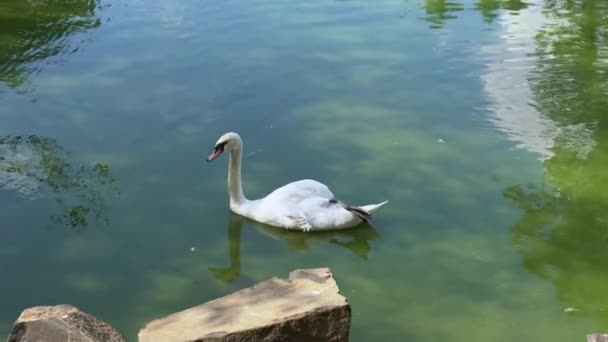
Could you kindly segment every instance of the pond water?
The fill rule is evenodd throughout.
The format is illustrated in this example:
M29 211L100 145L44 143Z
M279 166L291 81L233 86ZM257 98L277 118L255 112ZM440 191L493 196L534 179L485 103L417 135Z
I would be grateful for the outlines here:
M0 3L0 252L0 335L7 335L17 315L28 306L67 303L81 307L114 325L131 341L146 321L221 296L273 276L285 277L295 268L330 267L353 308L351 341L580 341L589 332L608 329L608 126L605 109L608 104L608 3L599 0L309 1L257 0L245 1L157 0L6 0ZM320 234L289 232L254 224L230 214L227 201L225 156L210 165L204 161L219 136L226 131L238 131L244 139L244 190L249 198L260 197L288 182L306 177L321 180L347 202L361 204L391 201L375 214L374 225Z

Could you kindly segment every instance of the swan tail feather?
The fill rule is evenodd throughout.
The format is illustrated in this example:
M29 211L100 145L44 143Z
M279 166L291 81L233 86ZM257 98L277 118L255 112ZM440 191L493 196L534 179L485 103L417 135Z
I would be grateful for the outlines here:
M359 207L364 210L370 214L370 215L375 211L389 202L388 200L382 202L377 204L372 204Z
M372 216L373 211L386 204L388 200L378 204L369 205L361 206L354 206L348 205L338 200L333 199L333 203L339 203L342 207L355 215L365 222L370 223Z

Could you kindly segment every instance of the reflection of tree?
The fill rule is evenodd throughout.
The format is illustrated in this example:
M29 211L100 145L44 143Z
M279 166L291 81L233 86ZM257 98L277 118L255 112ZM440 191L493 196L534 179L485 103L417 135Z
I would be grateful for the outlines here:
M523 257L523 264L527 269L545 279L552 281L556 287L558 296L566 306L572 307L603 320L608 320L608 303L605 294L608 290L606 279L606 264L608 260L608 214L606 210L608 202L596 200L592 198L574 198L544 189L526 188L519 186L513 186L504 191L504 197L514 201L525 213L511 229L512 243Z
M426 19L430 24L430 28L442 28L445 21L457 18L455 13L464 9L462 3L456 1L444 0L426 0L425 9L427 14Z
M3 0L0 4L0 80L10 86L15 87L23 83L28 74L38 71L34 63L42 61L49 57L60 54L70 47L67 38L72 34L99 26L101 21L95 17L95 9L97 5L97 0Z
M462 1L438 0L426 0L425 7L426 13L427 15L425 19L430 22L430 28L442 28L445 22L448 20L457 18L456 13L464 10L464 5ZM475 4L475 8L480 11L486 22L492 22L498 15L498 10L507 10L515 13L528 7L528 2L521 0L477 0Z
M503 9L511 11L519 11L524 9L528 7L528 3L522 0L504 0L500 2Z
M521 254L526 268L555 284L560 299L566 304L592 315L604 323L608 322L608 302L605 295L608 290L606 267L608 263L608 140L608 120L606 116L608 81L607 47L608 29L608 2L588 0L552 1L547 0L545 4L546 15L553 20L537 34L537 66L529 77L536 107L560 128L553 150L554 156L543 163L548 183L547 189L517 186L506 189L503 195L518 205L525 212L512 229L513 243Z
M53 139L33 135L28 137L16 136L8 136L0 137L0 188L12 190L24 197L33 198L40 194L43 187L49 188L61 210L61 214L52 218L54 222L67 225L73 228L87 226L90 214L97 222L106 221L103 214L104 207L103 188L112 185L114 181L108 165L101 163L97 163L92 166L84 165L78 168L70 164L68 154Z
M498 0L478 0L476 3L476 9L480 11L484 18L485 22L490 22L494 20L497 16L497 12L501 7L501 2Z
M363 259L366 260L371 248L370 241L380 238L377 232L372 226L366 224L350 229L320 232L309 232L291 231L261 224L231 213L228 229L229 247L230 266L222 268L210 267L209 270L217 279L226 282L233 282L240 274L240 250L242 226L245 221L253 226L261 232L275 239L279 239L285 241L291 249L298 251L305 251L309 249L311 244L317 242L328 242L332 244L344 247Z
M519 0L477 0L475 5L476 9L480 11L484 18L485 22L490 22L494 20L497 16L497 11L501 9L516 12L525 9L528 5L525 1Z

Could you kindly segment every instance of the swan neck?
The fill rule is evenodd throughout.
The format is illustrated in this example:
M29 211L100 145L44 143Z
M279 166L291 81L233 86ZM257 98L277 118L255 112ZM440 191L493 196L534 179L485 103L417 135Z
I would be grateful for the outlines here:
M242 147L238 146L230 151L230 156L228 174L228 188L230 199L230 203L231 207L240 205L247 200L244 196L242 188L241 175Z

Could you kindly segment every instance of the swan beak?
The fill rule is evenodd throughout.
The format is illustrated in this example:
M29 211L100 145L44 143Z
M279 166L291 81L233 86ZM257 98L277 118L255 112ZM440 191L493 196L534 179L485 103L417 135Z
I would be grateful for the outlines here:
M208 157L207 160L207 162L210 162L217 158L223 151L223 149L216 147Z

